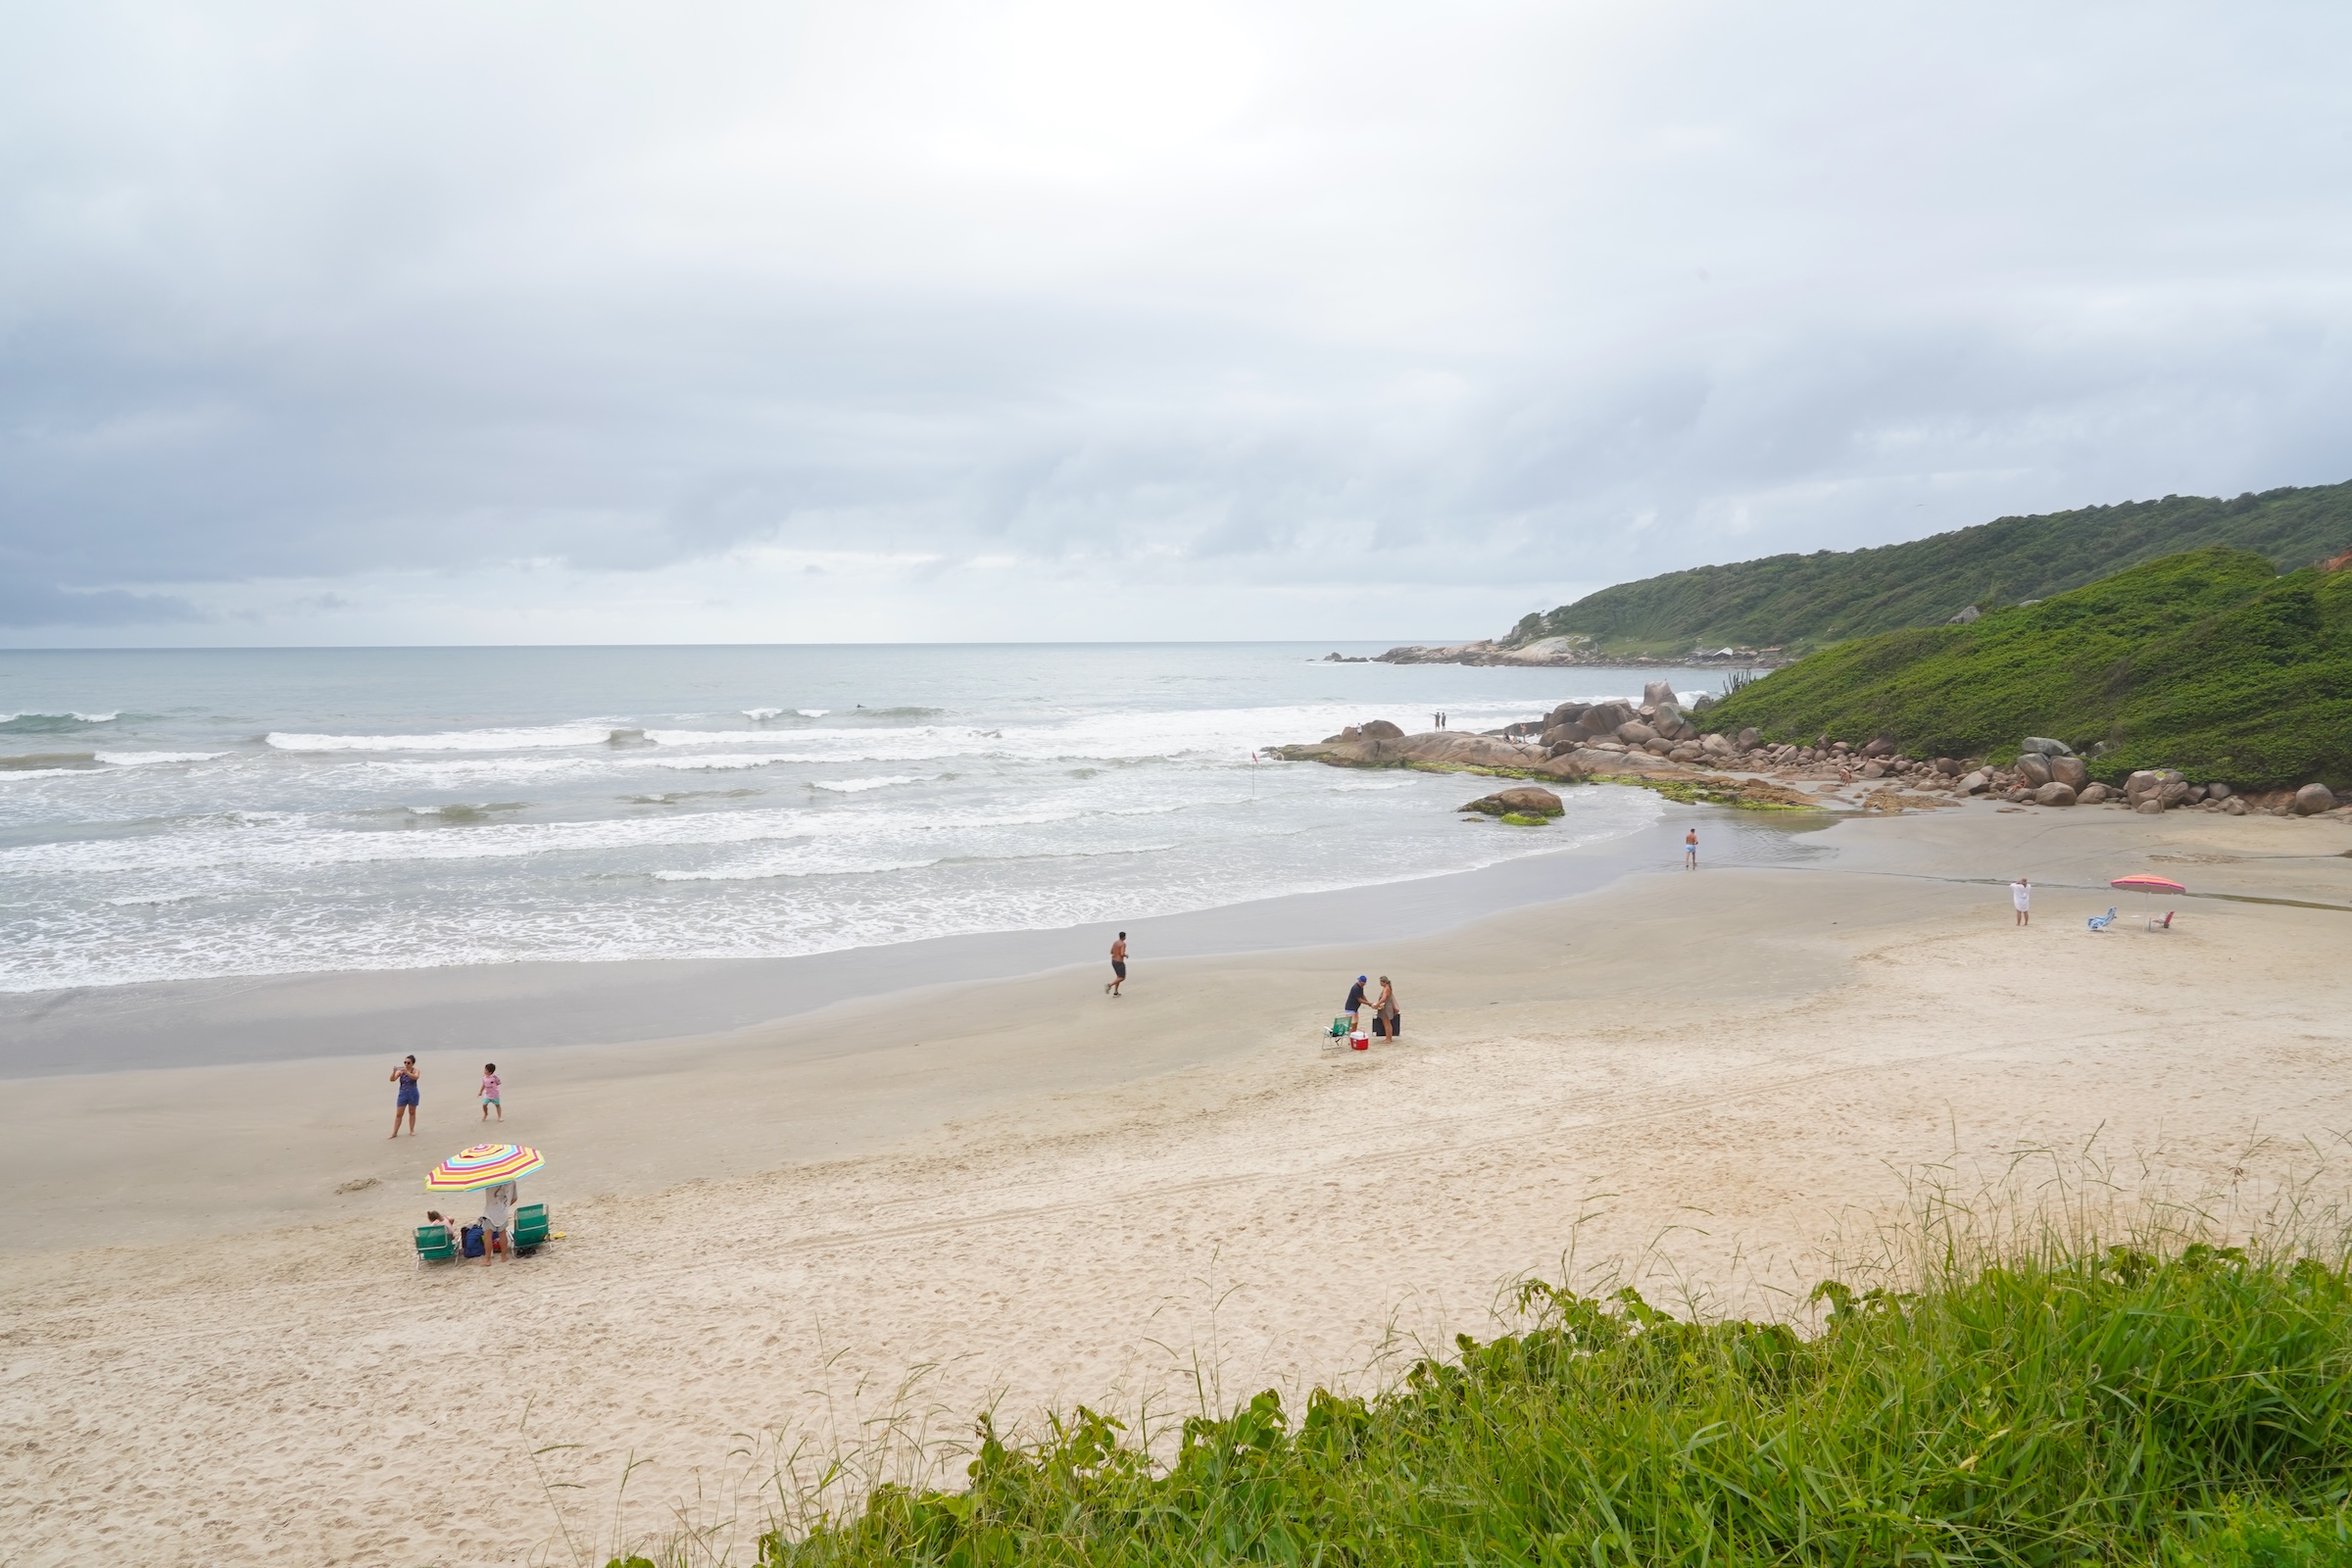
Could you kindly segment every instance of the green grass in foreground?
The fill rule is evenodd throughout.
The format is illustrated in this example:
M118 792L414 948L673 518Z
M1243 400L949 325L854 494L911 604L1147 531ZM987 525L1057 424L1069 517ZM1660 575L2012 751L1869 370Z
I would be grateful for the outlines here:
M1187 1421L1173 1465L1157 1464L1126 1441L1118 1424L1082 1408L1038 1445L1008 1446L985 1423L967 1493L879 1489L858 1511L760 1544L769 1565L1323 1563L1328 1564L2211 1564L2265 1568L2352 1562L2352 1285L2339 1262L2262 1258L2196 1245L2161 1259L2133 1250L1962 1271L1912 1296L1821 1287L1832 1311L1818 1335L1748 1321L1691 1325L1650 1308L1630 1291L1601 1301L1532 1284L1522 1294L1537 1326L1516 1337L1459 1344L1458 1360L1420 1362L1395 1391L1367 1401L1317 1393L1296 1413L1266 1393L1227 1418Z

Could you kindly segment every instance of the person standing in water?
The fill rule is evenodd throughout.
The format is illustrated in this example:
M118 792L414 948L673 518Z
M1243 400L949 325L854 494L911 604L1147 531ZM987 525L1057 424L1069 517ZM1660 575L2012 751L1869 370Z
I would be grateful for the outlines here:
M410 1135L416 1136L416 1117L419 1100L418 1084L419 1072L415 1054L409 1054L388 1079L397 1086L394 1125L390 1137L395 1139L399 1136L403 1114L407 1117Z
M1114 978L1103 987L1106 994L1119 998L1127 973L1127 934L1122 930L1108 951Z
M2030 925L2031 899L2030 880L2022 875L2012 886L2012 893L2015 926L2025 927Z
M1694 826L1687 833L1685 841L1685 864L1687 869L1696 869L1698 861L1698 839Z

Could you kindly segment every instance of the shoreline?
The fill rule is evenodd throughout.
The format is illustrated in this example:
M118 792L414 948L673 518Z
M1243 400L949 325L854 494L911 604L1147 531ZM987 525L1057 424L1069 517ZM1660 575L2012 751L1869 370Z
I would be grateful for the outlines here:
M960 935L776 957L541 961L229 977L0 994L0 1081L149 1068L295 1060L426 1050L470 1053L647 1043L751 1028L921 986L977 984L1097 964L1108 931L1092 924ZM1128 921L1140 962L1435 935L1497 912L1588 894L1644 866L1677 863L1683 816L1672 812L1632 833L1459 871L1257 900ZM1728 821L1709 835L1742 863L1786 863L1785 845L1829 825L1823 821Z

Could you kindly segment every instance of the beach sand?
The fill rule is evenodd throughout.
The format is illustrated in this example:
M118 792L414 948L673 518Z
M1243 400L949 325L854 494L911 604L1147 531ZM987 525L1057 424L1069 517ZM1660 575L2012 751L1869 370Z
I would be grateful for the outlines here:
M511 1111L500 1135L545 1149L552 1166L523 1196L548 1201L564 1240L517 1265L413 1267L422 1166L477 1137L470 1062L428 1056L423 1137L388 1142L390 1061L354 1057L16 1079L1 1172L12 1201L0 1269L0 1560L10 1565L603 1562L617 1545L708 1522L745 1558L779 1455L848 1453L853 1477L903 1472L907 1442L959 1440L984 1406L1018 1424L1072 1401L1168 1420L1267 1388L1370 1387L1455 1332L1492 1333L1518 1278L1635 1279L1651 1298L1740 1312L1783 1312L1922 1185L2067 1179L2196 1200L2240 1235L2285 1193L2340 1200L2352 1122L2352 835L2339 823L1978 806L1836 826L1810 869L1662 869L1431 937L1159 962L1141 950L1126 999L1104 999L1096 966L860 1001L714 1038L502 1054ZM1355 972L1396 977L1406 1040L1346 1054L1321 1035ZM2104 880L2149 868L2190 885L2173 931L2148 934ZM2034 925L2013 930L2005 882L2022 871L2038 884ZM2121 901L2126 920L2093 936L2082 917Z

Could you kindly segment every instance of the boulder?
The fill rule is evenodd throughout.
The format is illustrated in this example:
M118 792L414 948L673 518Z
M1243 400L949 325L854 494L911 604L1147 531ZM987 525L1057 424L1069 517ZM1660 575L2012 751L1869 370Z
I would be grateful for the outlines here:
M2080 795L2089 782L2087 765L2081 758L2071 755L2048 758L2048 769L2052 780L2068 785Z
M1878 779L1886 776L1888 770L1885 761L1874 759L1865 762L1860 770L1860 776L1865 779Z
M2084 785L2078 793L2078 803L2085 805L2102 804L2116 793L2103 783L2091 782Z
M2040 754L2029 752L2021 754L2017 760L2016 770L2022 782L2032 788L2037 789L2052 782L2053 775L2047 759Z
M1680 742L1673 745L1668 754L1671 760L1686 763L1701 760L1706 755L1702 746L1694 742Z
M1564 809L1561 800L1554 792L1540 786L1524 785L1502 790L1466 804L1460 810L1497 816L1513 813L1545 817L1561 815Z
M1589 706L1577 719L1588 731L1597 735L1610 733L1636 716L1631 706L1621 701L1612 701Z
M1936 772L1946 777L1959 777L1965 770L1963 764L1957 760L1949 758L1938 758L1934 760L1933 766Z
M2206 791L2202 785L2188 784L2182 798L2182 805L2193 806L2201 804L2206 799Z
M1956 789L1962 793L1970 795L1982 794L1989 787L1989 779L1986 773L1982 770L1976 770L1968 773L1957 782Z
M2136 804L2137 798L2154 792L2161 782L2161 773L2157 770L2140 769L2134 771L2128 776L2124 786L2125 796Z
M2304 786L2295 793L2292 804L2296 815L2314 815L2333 808L2336 803L2333 793L2324 783L2314 782Z
M2136 803L2134 809L2143 814L2162 814L2164 808L2160 800L2153 796L2143 798Z
M2232 786L2223 782L2217 782L2206 785L2206 792L2208 800L2227 801L2234 794Z
M1678 743L1670 741L1662 737L1654 737L1643 744L1642 749L1658 756L1665 756L1672 752Z
M1701 736L1698 743L1701 748L1707 755L1717 757L1730 757L1735 749L1733 742L1719 733L1709 733Z
M2242 816L2248 813L2249 809L2242 798L2232 795L2222 801L2222 808L2228 815Z
M1642 701L1643 706L1658 706L1679 705L1679 699L1671 683L1666 681L1653 681L1645 684Z
M1630 746L1644 745L1657 737L1657 732L1647 724L1638 719L1632 719L1618 725L1615 731L1616 738Z
M1385 720L1374 720L1356 727L1360 736L1367 739L1401 739L1405 733L1397 724Z
M2061 782L2053 781L2042 785L2034 791L2033 798L2035 804L2046 807L2070 807L2077 804L2077 792L2071 785Z
M1863 747L1863 755L1870 758L1882 758L1889 756L1894 751L1894 743L1886 738L1881 737L1870 741Z
M1672 735L1678 732L1685 718L1679 705L1669 702L1655 706L1647 720L1660 734Z
M2189 788L2187 781L2176 771L2167 769L2164 782L2157 792L2157 798L2167 809L2181 805L2186 800Z
M1752 750L1757 746L1761 738L1759 732L1752 726L1741 730L1735 742L1737 749L1742 751Z
M2052 758L2075 756L2073 749L2064 743L2051 738L2028 736L2021 744L2021 751Z

